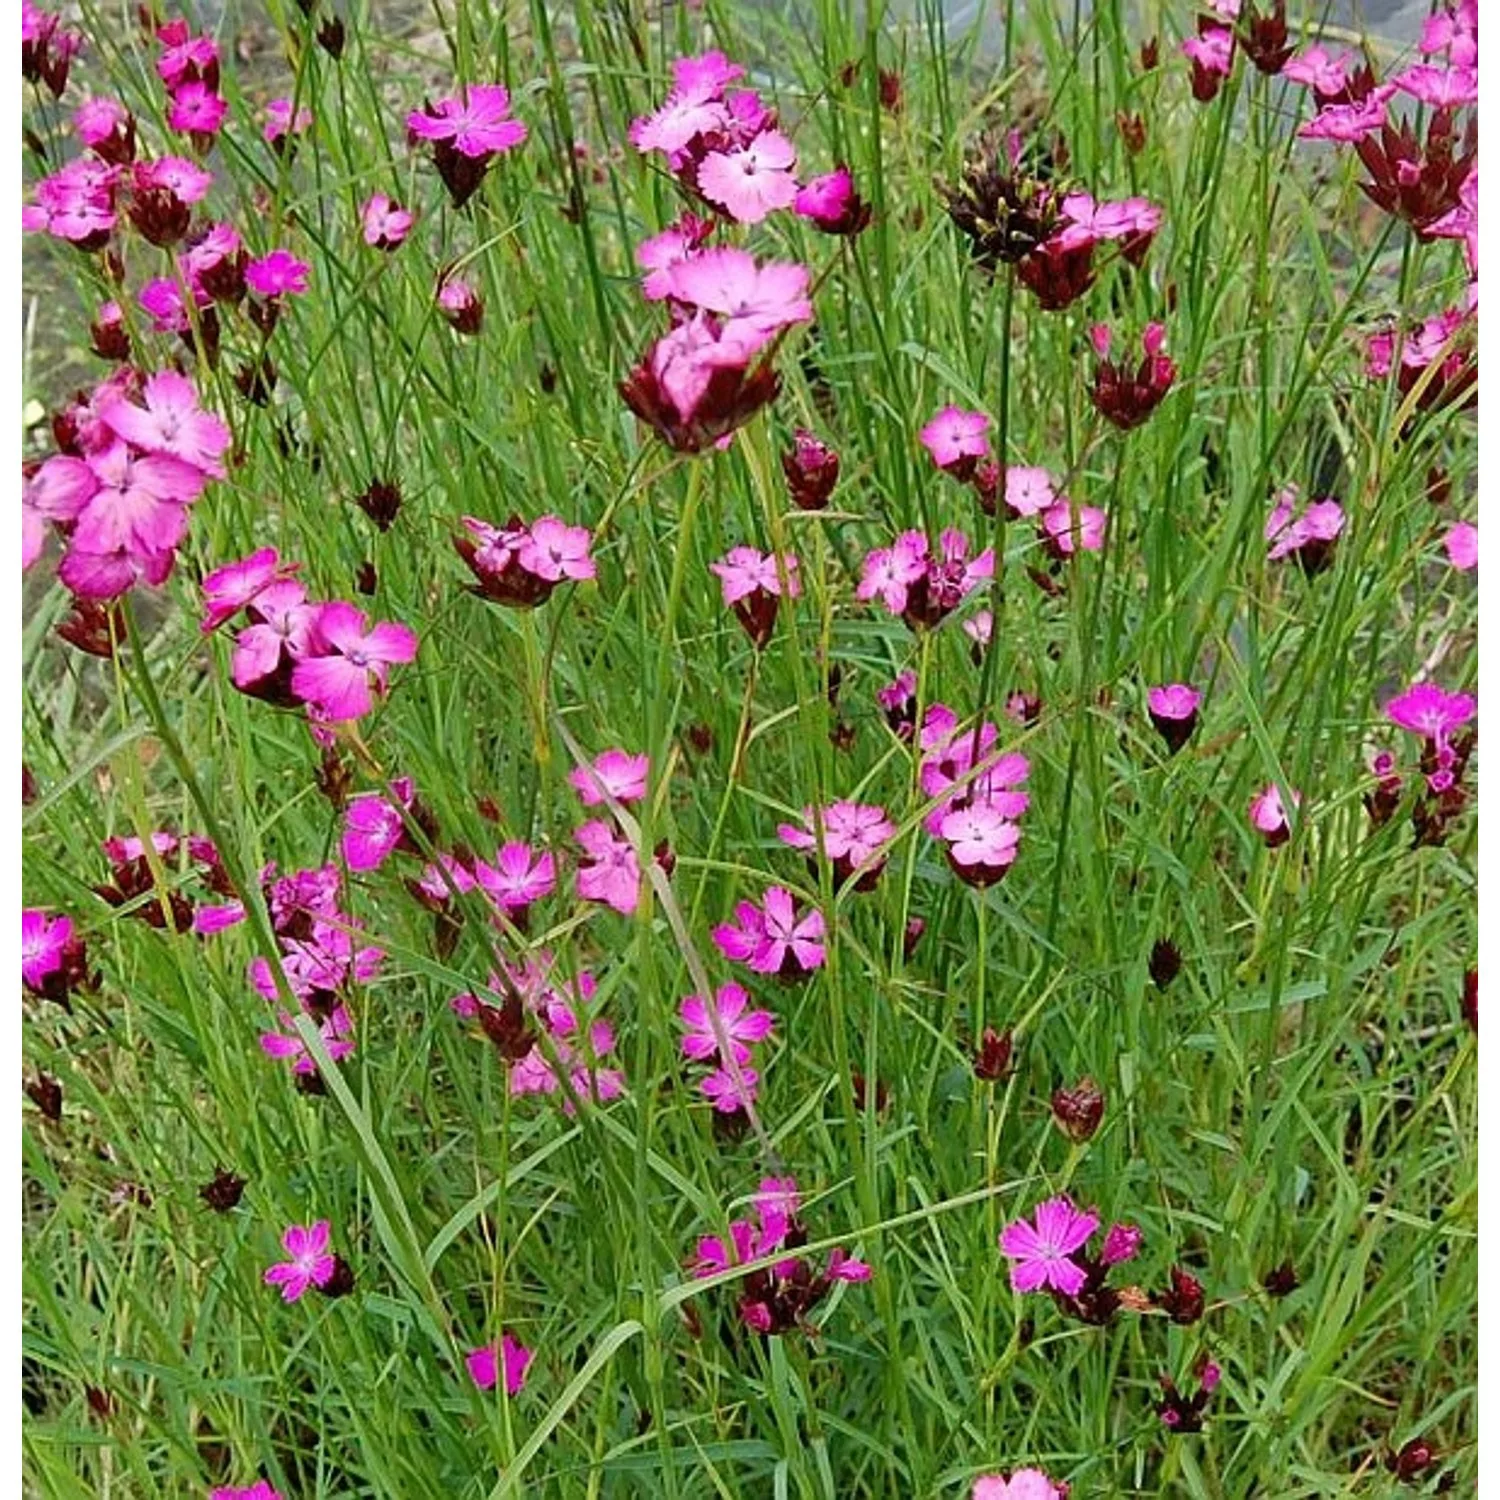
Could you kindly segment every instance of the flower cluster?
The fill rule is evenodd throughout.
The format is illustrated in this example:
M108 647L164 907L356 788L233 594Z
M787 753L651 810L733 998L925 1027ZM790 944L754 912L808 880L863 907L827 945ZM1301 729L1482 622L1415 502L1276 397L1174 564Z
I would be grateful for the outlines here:
M1128 431L1144 422L1162 402L1176 379L1176 366L1164 352L1165 331L1161 323L1147 324L1142 336L1143 357L1134 370L1123 360L1117 364L1111 360L1112 332L1106 325L1096 324L1090 331L1090 339L1098 359L1090 398L1100 415L1122 431Z
M769 886L760 905L744 900L735 905L734 922L718 924L712 931L713 941L728 959L747 965L753 972L775 976L790 984L804 979L825 963L825 924L822 912L814 907L802 915L795 897L782 886Z
M71 64L82 48L84 39L81 34L63 25L61 14L40 9L32 0L22 0L21 14L22 36L22 75L28 82L45 83L55 99L60 98L66 88Z
M1463 783L1476 742L1474 731L1465 729L1477 712L1477 703L1471 694L1450 693L1431 682L1417 682L1385 703L1384 715L1392 724L1422 739L1422 751L1418 768L1423 781L1411 815L1417 845L1440 845L1446 837L1448 826L1467 806L1468 794ZM1394 754L1381 751L1372 767L1377 784L1365 797L1365 805L1376 827L1388 821L1401 802L1405 785Z
M472 592L487 600L514 608L533 608L544 602L563 581L586 581L596 577L596 566L590 554L591 536L586 526L572 526L553 515L543 515L528 525L514 514L501 528L469 515L461 519L467 534L454 538L454 546L476 579Z
M75 932L72 919L64 914L52 915L44 909L23 907L21 971L23 986L33 995L69 1008L72 990L92 987L96 980L89 970L85 942Z
M59 577L79 599L114 600L141 580L157 586L170 574L187 529L189 508L201 497L210 479L224 476L223 457L231 437L221 418L200 408L193 383L173 371L162 371L141 382L128 367L100 386L58 434L63 451L41 464L23 485L23 569L37 561L50 522L65 539Z
M577 892L583 899L609 905L623 915L631 915L638 905L642 875L637 850L613 817L585 821L573 834L583 853L577 876ZM619 748L604 752L594 762L577 767L568 778L585 806L604 805L608 799L629 804L646 796L650 762L645 755L633 755Z
M1063 194L1058 206L1057 226L1051 235L1017 263L1018 279L1035 294L1043 310L1061 310L1085 294L1096 281L1095 250L1104 243L1118 243L1121 255L1133 265L1141 266L1162 220L1162 209L1145 198L1133 197L1118 201L1097 201L1085 191Z
M799 1218L800 1196L794 1178L764 1179L752 1201L754 1217L730 1221L728 1237L708 1236L699 1239L690 1269L692 1276L702 1279L783 1251L787 1253L772 1265L749 1273L739 1284L737 1312L744 1325L762 1336L781 1335L798 1328L812 1334L806 1316L841 1282L860 1282L870 1279L871 1267L840 1249L833 1250L821 1271L806 1257L795 1253L809 1238Z
M196 907L178 882L166 887L158 886L144 840L132 837L105 839L102 848L111 865L110 881L92 887L111 907L126 909L129 914L160 930L170 925L175 932L202 931ZM237 895L212 840L199 836L181 837L159 830L151 835L151 853L160 865L177 855L197 868L211 892L233 901Z
M1367 339L1365 373L1373 380L1389 379L1394 368L1396 386L1402 397L1414 395L1421 410L1436 410L1451 406L1470 407L1477 402L1478 365L1476 319L1472 309L1454 306L1406 330L1381 329Z
M415 660L417 635L405 624L382 622L371 626L363 612L349 601L313 602L295 576L296 564L283 564L274 549L264 549L210 573L202 582L206 607L203 629L213 631L243 610L247 622L234 638L230 676L237 690L277 707L304 706L316 730L363 717L388 690L390 667Z
M944 703L930 704L923 721L918 744L923 756L918 771L921 790L935 804L924 820L924 830L941 841L950 867L960 880L979 889L1001 880L1017 856L1021 832L1018 821L1030 802L1027 793L1017 789L1029 778L1028 758L1016 751L995 754L999 736L996 725L986 720L975 727L961 725L956 713Z
M712 1070L700 1081L700 1090L717 1112L728 1115L744 1114L756 1099L760 1075L753 1066L752 1046L770 1040L775 1019L770 1011L750 1008L750 997L740 985L732 982L722 985L709 999L696 994L685 997L679 1008L679 1019L684 1031L680 1050L689 1061L709 1064Z
M783 843L807 853L811 870L816 880L821 829L821 850L831 864L836 887L852 882L856 891L874 890L886 861L886 857L898 831L882 806L842 800L817 808L804 808L801 825L779 824L778 835Z
M988 547L971 559L969 537L952 527L941 532L938 552L934 555L925 532L913 530L900 533L889 547L872 549L865 557L855 597L864 603L878 597L890 615L900 616L912 630L929 629L941 623L974 589L994 575L994 552Z

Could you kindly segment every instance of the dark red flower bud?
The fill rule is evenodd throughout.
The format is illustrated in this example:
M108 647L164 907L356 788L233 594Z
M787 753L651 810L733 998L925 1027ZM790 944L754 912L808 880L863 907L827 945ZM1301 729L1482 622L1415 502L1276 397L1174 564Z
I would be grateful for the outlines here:
M653 859L669 879L675 870L677 861L675 853L667 840L663 839L656 846L653 852Z
M903 958L909 962L926 930L926 921L920 917L912 917L907 921L903 936Z
M1061 247L1056 240L1048 240L1016 264L1018 279L1036 295L1041 308L1051 311L1062 310L1084 295L1094 284L1095 276L1092 263L1093 243L1070 248Z
M1054 1121L1068 1139L1076 1144L1088 1141L1098 1131L1105 1109L1105 1095L1090 1077L1085 1077L1072 1087L1060 1087L1052 1094L1051 1107Z
M1448 472L1440 466L1430 466L1427 472L1426 481L1426 499L1435 506L1445 505L1451 497L1452 484Z
M245 1179L222 1167L218 1167L213 1178L199 1190L199 1196L216 1213L228 1213L239 1204L246 1184Z
M113 1414L114 1400L105 1389L88 1384L85 1388L86 1401L92 1413L102 1421L107 1421Z
M1132 155L1139 155L1144 149L1147 137L1147 130L1144 116L1138 112L1133 114L1118 110L1115 119L1118 132L1127 151Z
M1477 1036L1477 1019L1478 979L1477 970L1470 969L1466 972L1464 977L1461 1007L1463 1018L1470 1028Z
M879 94L881 106L890 114L901 114L903 103L902 76L894 70L880 69L879 74Z
M371 481L366 490L356 497L356 502L382 533L388 531L400 512L402 501L401 489L395 481L376 478Z
M1400 1482L1416 1484L1436 1462L1438 1455L1425 1439L1419 1437L1408 1440L1398 1451L1388 1451L1385 1462L1387 1469L1393 1473Z
M1159 65L1160 57L1159 38L1153 36L1142 43L1139 55L1141 69L1146 72L1152 71Z
M1275 1298L1285 1298L1301 1284L1291 1260L1287 1258L1265 1275L1262 1284L1267 1294Z
M840 464L839 455L805 429L799 428L794 431L793 446L782 455L781 462L792 500L801 510L820 510L826 506L838 479Z
M1167 1291L1157 1294L1153 1299L1156 1306L1168 1314L1173 1322L1186 1326L1198 1321L1204 1315L1205 1299L1203 1286L1197 1279L1177 1266L1172 1266L1170 1274L1170 1286Z
M61 1121L63 1096L60 1083L53 1077L40 1071L35 1080L25 1086L25 1092L35 1105L44 1119L55 1123Z
M131 356L131 345L119 306L110 304L111 310L102 309L99 315L90 325L90 348L99 357L116 363L128 361Z
M340 60L343 54L346 38L345 25L341 18L335 15L322 24L316 34L316 40L319 46L336 62Z
M1167 939L1158 939L1153 945L1148 962L1148 971L1151 979L1158 990L1165 990L1180 972L1182 961L1180 952L1174 943Z
M984 1029L973 1063L974 1076L982 1081L991 1083L1003 1080L1011 1069L1013 1046L1013 1036L1010 1028L1000 1033L987 1025Z
M354 1274L351 1266L341 1256L335 1255L333 1271L327 1281L317 1288L323 1295L331 1299L347 1295L353 1291L355 1284Z
M1271 10L1263 15L1253 1L1241 11L1239 40L1255 67L1264 74L1272 76L1279 74L1296 49L1288 39L1285 0L1275 0Z

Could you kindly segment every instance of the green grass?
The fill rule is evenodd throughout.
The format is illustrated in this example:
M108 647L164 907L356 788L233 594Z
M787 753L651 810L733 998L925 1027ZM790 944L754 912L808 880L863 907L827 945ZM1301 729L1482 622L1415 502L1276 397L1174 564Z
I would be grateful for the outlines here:
M1193 25L1189 6L1161 9L1162 67L1142 75L1125 6L1031 5L998 56L922 2L906 20L823 1L801 16L707 0L703 8L473 3L407 19L355 4L338 65L295 5L271 6L280 48L239 69L224 31L230 121L212 158L218 206L258 252L286 244L314 267L268 344L279 377L269 407L248 404L232 377L256 349L239 321L201 387L233 427L238 462L198 505L172 582L131 601L131 640L105 663L56 642L66 591L27 578L23 754L41 789L24 816L25 901L71 914L102 977L71 1009L24 1000L25 1067L62 1083L60 1124L25 1106L24 1481L39 1496L186 1496L265 1474L284 1496L963 1496L975 1475L1037 1463L1081 1497L1393 1495L1384 1453L1424 1434L1464 1494L1476 1484L1476 1045L1458 1003L1477 945L1475 819L1460 817L1442 846L1413 849L1408 811L1376 830L1361 804L1373 747L1415 755L1380 706L1423 671L1455 691L1475 680L1475 590L1437 544L1475 487L1473 416L1411 412L1363 371L1362 335L1388 316L1427 317L1464 295L1460 251L1389 226L1356 189L1357 162L1291 139L1303 92L1240 65L1214 105L1194 104L1175 44ZM98 899L108 835L212 831L237 876L337 860L339 829L305 725L232 690L228 640L199 635L196 576L264 544L302 562L308 588L415 627L421 653L342 749L359 791L411 775L450 849L528 837L572 858L574 759L617 744L652 755L652 796L634 809L643 851L666 839L677 859L631 919L573 900L570 872L522 936L467 919L450 953L403 886L409 858L347 883L346 906L387 951L379 977L350 997L358 1050L309 1097L256 1044L270 1013L245 976L264 919L208 940L156 931ZM639 295L633 246L676 216L678 189L624 135L666 92L671 58L713 46L746 63L815 173L847 159L875 222L847 243L781 213L736 240L813 268L817 321L782 346L783 394L722 453L679 458L638 428L614 390L666 319ZM990 665L976 669L957 616L924 638L852 597L862 554L912 525L990 532L968 492L934 470L914 435L944 403L1005 410L1009 461L1045 466L1111 517L1108 547L1065 568L1057 598L1032 586L1030 529L1006 526L1002 627ZM1073 174L1101 198L1143 193L1166 211L1144 273L1107 269L1081 303L1045 314L1027 292L1005 293L971 266L938 195L978 130L1025 117L1067 134ZM904 667L964 717L1021 689L1042 699L1038 722L1001 731L1032 763L1020 858L983 896L956 882L928 836L910 747L887 731L873 695ZM680 997L734 977L709 930L776 881L824 908L830 962L805 988L746 982L777 1017L753 1132L723 1140L678 1053ZM505 1063L448 1010L504 957L542 948L597 976L629 1091L612 1105L508 1096ZM1210 1311L1190 1328L1145 1312L1093 1329L1009 1288L998 1231L1060 1191L1146 1233L1127 1279L1159 1291L1176 1263L1204 1281ZM818 1334L759 1340L736 1324L735 1287L687 1279L692 1248L784 1172L803 1185L811 1242L858 1251L876 1273L817 1307ZM512 510L590 525L600 576L523 615L475 599L449 540L465 512L501 522ZM458 214L401 121L457 78L507 83L532 134ZM876 891L838 894L775 839L778 821L841 796L884 804L902 831ZM1091 322L1132 340L1150 316L1164 317L1178 381L1146 425L1122 437L1088 403ZM805 590L757 658L707 567L738 542L796 551ZM120 92L162 150L165 102L132 7L87 5L86 87ZM1325 575L1265 561L1267 495L1290 481L1341 497L1350 522ZM286 1225L319 1218L357 1275L353 1296L283 1305L261 1279ZM776 458L801 424L839 449L844 476L826 513L791 508ZM90 366L82 323L42 324L28 351L28 396L54 406ZM1145 688L1178 679L1206 689L1202 723L1187 750L1166 758L1145 714ZM462 1356L506 1327L537 1353L520 1396L475 1391ZM1208 1354L1224 1369L1201 1435L1170 1435L1152 1405ZM1051 1090L1088 1074L1108 1096L1099 1134L1071 1147L1049 1118ZM485 296L483 335L459 340L434 313L437 272L457 259ZM411 241L387 258L359 240L358 204L378 189L419 210ZM1289 844L1268 851L1245 819L1250 795L1272 781L1305 797ZM259 107L281 93L310 104L317 123L290 156L263 145ZM985 1024L1016 1029L1016 1071L994 1087L972 1078L971 1045ZM399 481L405 504L384 535L353 504L374 477ZM249 1180L241 1206L220 1217L197 1194L221 1164ZM73 152L57 107L32 98L27 118L59 163ZM104 294L92 260L57 256L87 310ZM1182 949L1182 974L1160 992L1146 966L1158 938ZM1117 108L1146 115L1147 150L1131 158L1112 124ZM166 260L137 239L126 254L131 291ZM1260 1282L1289 1257L1302 1284L1279 1301ZM877 67L901 72L901 112L881 109ZM1432 464L1454 479L1448 514L1424 495ZM182 349L136 327L147 369Z

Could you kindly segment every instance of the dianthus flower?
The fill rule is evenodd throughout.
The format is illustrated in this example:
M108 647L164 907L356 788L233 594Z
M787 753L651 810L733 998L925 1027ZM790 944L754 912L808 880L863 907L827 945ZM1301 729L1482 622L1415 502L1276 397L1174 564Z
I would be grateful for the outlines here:
M1009 1278L1014 1291L1026 1292L1050 1288L1072 1297L1084 1288L1086 1271L1071 1257L1083 1247L1100 1224L1098 1213L1079 1211L1065 1195L1038 1204L1034 1223L1021 1219L1007 1226L1000 1236L1000 1251L1013 1262Z
M1345 512L1336 500L1327 498L1309 503L1298 515L1299 495L1295 486L1289 486L1277 495L1275 504L1265 524L1264 535L1270 546L1267 559L1274 561L1293 556L1310 578L1323 570L1331 563L1334 546L1345 525Z
M295 563L283 564L275 548L264 548L238 561L224 565L205 576L201 585L206 608L199 628L205 634L212 632L238 612L252 603L259 594L273 583L287 580L298 569Z
M69 1008L69 996L73 989L91 984L84 941L75 935L72 920L65 915L51 916L45 909L23 908L21 977L25 988L31 993Z
M832 864L836 885L842 885L853 878L856 890L867 891L874 888L885 865L887 853L898 832L882 806L838 801L816 810L811 807L804 809L801 826L786 824L778 825L778 835L785 844L807 852L816 859L818 847L817 824L821 819L824 852Z
M1143 358L1133 373L1123 360L1118 365L1109 358L1112 341L1111 331L1102 323L1090 329L1090 338L1099 360L1095 370L1091 398L1099 413L1119 429L1127 431L1143 423L1164 399L1175 379L1176 369L1172 360L1163 353L1165 331L1161 323L1149 323L1142 335Z
M577 871L577 891L583 899L609 905L624 916L633 914L639 902L641 873L636 849L628 840L618 837L613 826L606 821L594 820L585 823L575 830L574 837L585 855Z
M202 81L182 84L171 97L167 119L168 126L175 131L189 136L194 147L201 152L209 149L224 120L228 107L227 102Z
M479 1389L486 1391L493 1389L502 1377L506 1395L512 1397L518 1395L525 1383L527 1371L534 1357L534 1351L523 1347L508 1331L503 1333L499 1343L480 1347L469 1351L464 1362L471 1378Z
M291 692L328 720L339 722L360 718L371 710L375 696L387 691L389 666L413 661L417 648L416 634L403 624L381 622L369 628L366 616L352 604L341 600L319 606L306 653L296 663L291 674Z
M1439 747L1447 744L1453 732L1474 718L1477 711L1476 701L1471 695L1462 693L1450 694L1433 682L1419 682L1385 703L1384 715L1399 727L1421 736L1432 744Z
M825 963L825 925L822 913L815 908L799 917L795 898L784 888L772 885L765 893L762 907L744 900L735 906L735 922L720 924L712 930L713 941L729 959L746 964L754 972L774 975L787 982L803 979Z
M783 328L812 318L812 306L806 294L810 275L806 266L789 262L757 263L752 255L742 249L727 246L698 250L675 261L664 273L665 294L675 303L717 316L721 338L759 348Z
M308 290L311 267L283 248L278 248L264 256L250 261L245 269L245 281L250 290L266 300L276 299L288 295L303 295Z
M361 210L361 222L364 241L371 247L383 251L391 251L402 245L414 222L414 215L384 194L377 193L365 202Z
M401 848L416 852L406 828L403 812L411 813L415 796L413 784L409 778L394 778L390 787L401 806L396 806L384 793L376 792L362 794L351 799L345 808L341 844L343 860L351 872L363 873L378 869L392 853Z
M1227 77L1232 69L1235 39L1232 29L1200 17L1198 33L1180 44L1180 50L1192 63L1191 85L1194 98L1203 103L1211 102L1217 95L1222 80Z
M501 528L469 515L461 518L468 535L456 538L453 544L477 580L474 592L493 602L519 608L533 608L545 601L563 580L582 581L596 577L596 566L589 553L591 538L588 528L571 526L554 516L542 516L528 526L515 514Z
M794 173L797 157L792 143L777 130L766 128L743 145L724 151L707 151L697 166L696 183L699 194L741 224L759 223L773 211L790 207L799 195Z
M1055 1484L1043 1471L1033 1468L1022 1468L1012 1472L1008 1481L1001 1475L981 1476L975 1480L970 1500L1064 1500L1066 1491Z
M115 98L90 96L80 104L72 117L74 129L81 143L103 161L115 165L127 165L134 159L136 147L136 130L134 118L122 102Z
M474 880L513 925L522 926L531 905L551 894L556 884L555 858L549 850L535 851L525 842L513 841L500 846L493 863L476 860L474 866Z
M331 1227L329 1221L320 1220L309 1226L289 1225L282 1238L282 1246L290 1258L286 1261L274 1264L264 1272L265 1284L280 1286L283 1300L289 1303L299 1300L310 1287L323 1287L333 1278L338 1260L328 1249Z
M568 774L568 780L585 806L594 806L604 803L607 796L618 802L627 804L641 800L646 796L649 773L649 758L643 754L632 754L619 747L602 752L593 762L576 767Z
M793 446L782 454L781 461L790 496L799 509L812 511L825 508L837 482L840 468L839 455L806 429L796 428L793 435Z
M504 87L497 85L471 85L460 95L447 96L425 110L409 112L406 122L411 138L426 140L433 145L434 162L456 207L461 207L475 193L494 157L523 143L528 135L526 124L510 118L510 95Z
M679 1018L685 1032L680 1045L684 1056L693 1061L706 1062L722 1058L722 1038L736 1064L745 1065L752 1059L751 1045L767 1040L773 1030L774 1018L770 1011L749 1009L750 997L741 986L730 981L715 991L711 1004L696 994L685 997L679 1008Z
M463 336L475 336L481 331L484 313L484 301L478 290L460 277L446 276L441 280L436 299L439 310L454 331Z
M1188 685L1176 683L1153 687L1147 692L1148 712L1154 726L1167 744L1169 753L1175 753L1185 745L1196 727L1198 720L1198 710L1202 696L1200 691Z
M1097 552L1103 549L1107 520L1106 513L1099 508L1080 505L1064 496L1040 515L1039 536L1048 552L1059 561L1065 561L1080 550Z
M1249 819L1252 826L1262 837L1268 848L1275 848L1288 841L1291 832L1279 787L1273 783L1263 788L1252 797L1249 806ZM1300 805L1301 793L1293 791L1293 805Z
M563 1093L563 1112L573 1114L575 1096L603 1103L619 1097L624 1093L624 1074L618 1069L599 1067L598 1062L614 1050L615 1036L609 1021L596 1018L584 1029L573 1008L561 1000L549 1003L542 1015L550 1038L550 1052L567 1076L568 1085L565 1089L547 1050L537 1041L525 1055L511 1064L509 1087L512 1095ZM586 1031L587 1049L580 1050L577 1038Z
M317 1068L304 1040L299 1033L290 1030L262 1033L259 1044L267 1056L281 1060L292 1059L292 1070L295 1075L311 1077L316 1074ZM319 1023L319 1035L331 1061L338 1062L353 1054L354 1044L352 1040L353 1020L345 1006L337 1005ZM283 1026L291 1027L293 1018L282 1012L279 1017Z
M1477 526L1461 521L1454 524L1443 537L1443 546L1451 566L1460 571L1470 571L1477 567L1478 557L1477 545L1478 541Z
M283 97L270 101L266 108L266 119L263 129L263 137L266 142L278 150L282 149L289 138L304 133L313 123L312 110L305 106L293 107L292 99Z
M720 577L724 603L732 609L756 649L762 649L769 641L773 631L782 592L781 573L785 572L788 597L795 598L801 593L797 575L798 559L790 554L783 554L779 561L774 554L762 554L752 546L733 547L723 559L709 565L711 571Z
M825 233L851 237L862 232L870 223L871 209L854 190L852 175L846 165L840 164L830 173L811 179L797 193L793 202L794 211Z
M979 460L987 458L991 451L987 435L991 424L990 416L982 412L970 411L950 405L943 408L920 430L919 439L938 467L962 482L968 481L973 475Z
M901 533L890 548L874 549L866 556L855 598L865 602L878 596L889 613L901 616L911 629L930 628L941 622L979 583L992 577L994 564L993 550L988 547L971 560L968 556L969 540L965 533L949 528L939 537L940 553L935 557L930 553L926 535L918 530Z
M209 1500L283 1500L282 1496L266 1480L261 1479L251 1486L217 1486L210 1491Z

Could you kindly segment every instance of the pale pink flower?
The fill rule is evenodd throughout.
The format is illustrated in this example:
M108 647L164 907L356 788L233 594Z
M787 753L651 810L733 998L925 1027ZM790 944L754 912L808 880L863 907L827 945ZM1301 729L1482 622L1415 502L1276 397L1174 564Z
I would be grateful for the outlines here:
M725 605L732 606L758 591L777 596L782 593L776 555L762 554L754 547L740 546L731 549L725 558L710 565L710 571L719 576ZM780 563L787 576L788 596L799 597L800 587L797 576L798 559L790 554L783 554Z
M703 250L676 261L665 273L666 292L672 300L722 317L721 338L758 346L783 327L812 318L812 306L807 294L808 268L788 261L758 264L750 253L736 247L723 246Z
M172 456L216 478L224 477L223 456L232 440L228 427L216 414L201 409L193 382L171 369L150 375L143 388L144 409L116 392L99 405L99 416L104 423L121 438L145 452Z
M1273 783L1263 788L1252 797L1249 806L1249 821L1271 847L1275 847L1290 837L1290 828L1279 787ZM1302 794L1293 791L1293 805L1300 805Z
M264 1283L281 1287L283 1300L289 1303L296 1301L311 1287L322 1287L333 1277L336 1267L336 1257L328 1251L331 1227L329 1221L320 1220L310 1226L290 1225L280 1241L290 1260L272 1265L264 1272Z
M1227 76L1231 70L1234 38L1230 28L1214 26L1207 29L1204 33L1191 36L1181 43L1179 50L1205 73L1212 75Z
M1461 521L1454 524L1444 536L1443 545L1451 566L1460 571L1470 571L1477 567L1478 556L1477 547L1478 539L1477 526Z
M1437 109L1452 109L1478 103L1478 78L1476 70L1470 67L1454 67L1442 68L1427 64L1416 64L1393 76L1390 81L1400 90Z
M1386 118L1386 105L1394 90L1393 86L1382 85L1366 98L1356 103L1326 106L1298 129L1298 138L1330 140L1345 144L1356 143L1382 127Z
M919 439L939 468L965 481L970 476L978 461L989 456L991 450L987 436L991 423L990 417L983 412L966 410L950 405L940 410L920 431Z
M641 800L646 794L650 767L648 758L645 754L633 755L619 747L602 752L593 762L574 768L568 775L568 780L585 806L594 806L604 802L607 795L618 802L627 804Z
M513 1397L519 1394L525 1383L527 1371L534 1357L534 1351L525 1348L508 1332L503 1332L499 1345L489 1345L471 1350L466 1356L466 1366L473 1381L480 1390L492 1390L502 1375L507 1396Z
M1054 480L1047 470L1037 467L1016 466L1007 468L1005 479L1005 503L1011 514L1019 518L1039 516L1054 506L1058 499Z
M579 826L574 835L586 858L577 871L577 890L582 899L607 904L625 916L633 914L639 901L641 874L637 853L628 840L617 838L613 827L608 822L593 820Z
M520 543L518 560L521 567L546 583L555 584L567 578L578 582L596 577L596 565L590 555L591 533L587 527L569 525L554 515L543 515L534 521Z
M365 242L373 248L384 251L395 250L405 240L414 223L414 215L383 193L377 193L367 200L361 210L362 231Z
M331 968L326 961L330 956L305 946L288 956L283 966L294 992L334 988L343 978L342 965L336 958ZM292 1060L294 1074L313 1075L317 1066L300 1034L289 1030L263 1033L259 1039L262 1050L270 1057L280 1060ZM339 1062L354 1052L352 1018L346 1008L341 1005L335 1007L319 1025L319 1034L330 1060ZM282 1025L291 1028L292 1018L282 1012L280 1019Z
M273 581L259 590L249 604L251 623L236 636L231 661L231 678L237 688L247 692L274 675L285 663L305 657L312 649L320 606L307 603L303 586L293 579L283 578Z
M999 878L1015 860L1021 833L1019 825L1007 819L991 805L980 801L944 814L939 829L940 836L947 846L948 857L962 879L974 884L987 884Z
M644 240L636 249L637 263L647 272L642 283L643 296L652 301L666 299L671 293L673 268L696 253L712 227L712 221L705 221L685 212L678 221L659 234Z
M976 1479L971 1494L971 1500L1063 1500L1065 1492L1052 1482L1043 1471L1030 1467L1014 1470L1008 1481L1000 1475L982 1476Z
M747 1064L752 1056L751 1045L766 1040L772 1033L775 1018L770 1011L749 1009L750 997L740 985L730 982L719 987L712 1000L713 1016L705 1000L697 994L686 996L679 1007L679 1016L685 1032L680 1045L684 1056L695 1061L707 1061L720 1056L720 1035L727 1042L735 1064Z
M722 208L739 223L759 223L772 212L789 207L798 195L794 172L797 156L791 142L777 130L764 130L740 150L708 152L697 167L697 187L705 198Z
M1096 1211L1080 1212L1065 1195L1038 1204L1033 1223L1023 1219L1008 1225L999 1238L1000 1250L1013 1263L1009 1280L1014 1291L1029 1292L1051 1287L1066 1296L1075 1296L1087 1280L1084 1270L1070 1257L1085 1245L1100 1223Z
M1041 514L1041 530L1051 549L1063 557L1072 556L1076 549L1096 552L1103 549L1107 518L1104 511L1095 507L1081 506L1063 496L1060 501Z
M299 106L294 110L291 98L279 98L269 102L266 109L266 121L262 131L265 142L274 146L290 135L301 135L313 124L313 113L307 106Z

